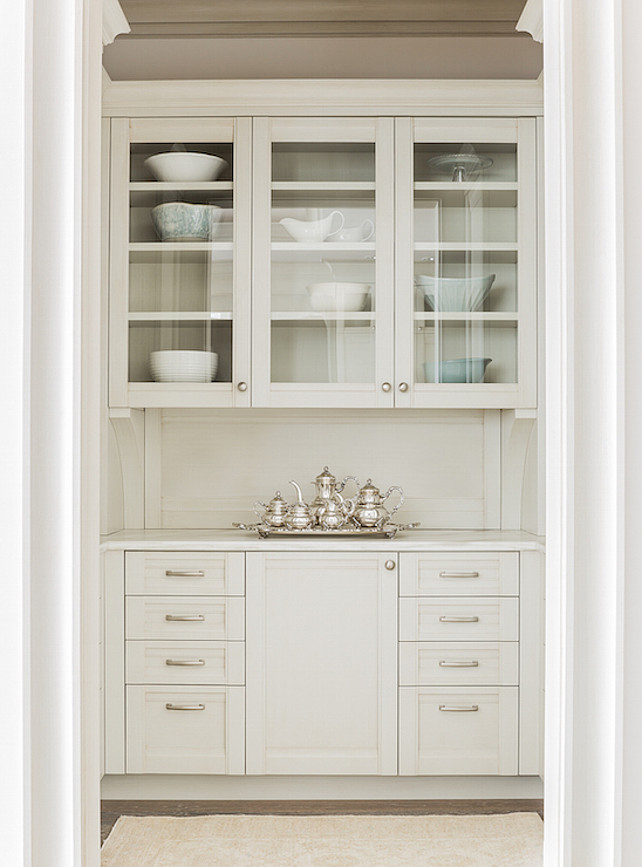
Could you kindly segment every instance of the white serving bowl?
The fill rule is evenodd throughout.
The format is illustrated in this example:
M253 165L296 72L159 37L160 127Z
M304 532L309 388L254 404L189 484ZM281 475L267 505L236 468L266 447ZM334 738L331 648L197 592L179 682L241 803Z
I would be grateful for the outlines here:
M341 230L344 224L344 216L340 211L334 210L325 217L317 220L300 220L288 217L281 219L279 222L292 238L299 242L321 242L331 235L335 234ZM333 229L333 225L337 222L338 217L338 223L337 227Z
M227 165L227 162L218 156L196 152L170 151L153 155L147 158L144 163L157 180L165 182L206 182L215 180Z
M360 242L370 240L374 235L374 224L372 220L366 219L359 225L351 227L345 227L336 234L335 241L344 242Z
M357 312L362 310L371 289L371 284L347 282L322 282L311 284L307 286L312 309L318 312Z
M150 356L150 369L153 380L159 382L210 382L215 378L218 361L218 354L214 352L187 350L164 350L152 352Z
M423 293L430 309L444 312L474 312L481 307L488 294L495 279L496 275L492 274L483 277L459 278L437 277L422 275L415 275L415 284Z

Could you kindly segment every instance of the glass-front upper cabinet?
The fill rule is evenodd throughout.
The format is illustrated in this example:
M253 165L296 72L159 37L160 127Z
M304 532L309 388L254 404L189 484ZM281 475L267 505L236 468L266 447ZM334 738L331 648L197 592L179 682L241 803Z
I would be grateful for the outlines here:
M251 120L186 118L176 119L112 119L111 136L110 260L110 405L116 406L248 406L250 402L250 272Z
M390 407L394 405L393 369L394 316L394 119L298 118L254 118L253 321L253 405L266 406Z
M534 119L398 119L397 128L396 406L504 407L535 407L536 403L537 266L535 124Z

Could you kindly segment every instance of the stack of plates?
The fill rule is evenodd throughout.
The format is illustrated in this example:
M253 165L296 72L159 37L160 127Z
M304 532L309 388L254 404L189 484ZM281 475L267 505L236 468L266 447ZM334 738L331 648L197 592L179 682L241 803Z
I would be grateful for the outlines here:
M218 360L218 356L216 352L184 350L153 351L150 355L150 367L152 378L158 382L211 382L215 377Z

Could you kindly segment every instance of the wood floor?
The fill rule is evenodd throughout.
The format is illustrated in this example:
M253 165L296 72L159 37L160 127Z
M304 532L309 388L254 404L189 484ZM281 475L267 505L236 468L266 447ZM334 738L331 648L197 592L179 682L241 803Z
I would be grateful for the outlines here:
M390 800L374 801L370 800L308 801L258 801L162 801L158 800L138 801L102 800L102 821L101 834L103 843L119 816L192 816L222 814L287 815L419 815L442 814L490 814L514 812L536 812L543 817L543 801L539 799L510 800L506 799L487 800Z

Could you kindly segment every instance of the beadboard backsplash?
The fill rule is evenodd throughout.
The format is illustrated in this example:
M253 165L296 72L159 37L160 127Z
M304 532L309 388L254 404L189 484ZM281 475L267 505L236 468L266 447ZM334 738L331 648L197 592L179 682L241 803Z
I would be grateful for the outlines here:
M407 502L398 514L400 522L419 521L426 528L494 529L500 527L500 412L481 410L396 410L392 412L372 410L194 410L176 409L145 411L146 472L145 477L146 526L165 528L208 528L229 527L232 521L256 521L251 507L255 500L268 501L278 489L289 501L295 497L289 478L299 482L308 503L314 496L313 480L326 464L339 479L348 474L356 474L363 484L369 477L383 490L394 483L402 486ZM350 496L355 487L345 489Z

